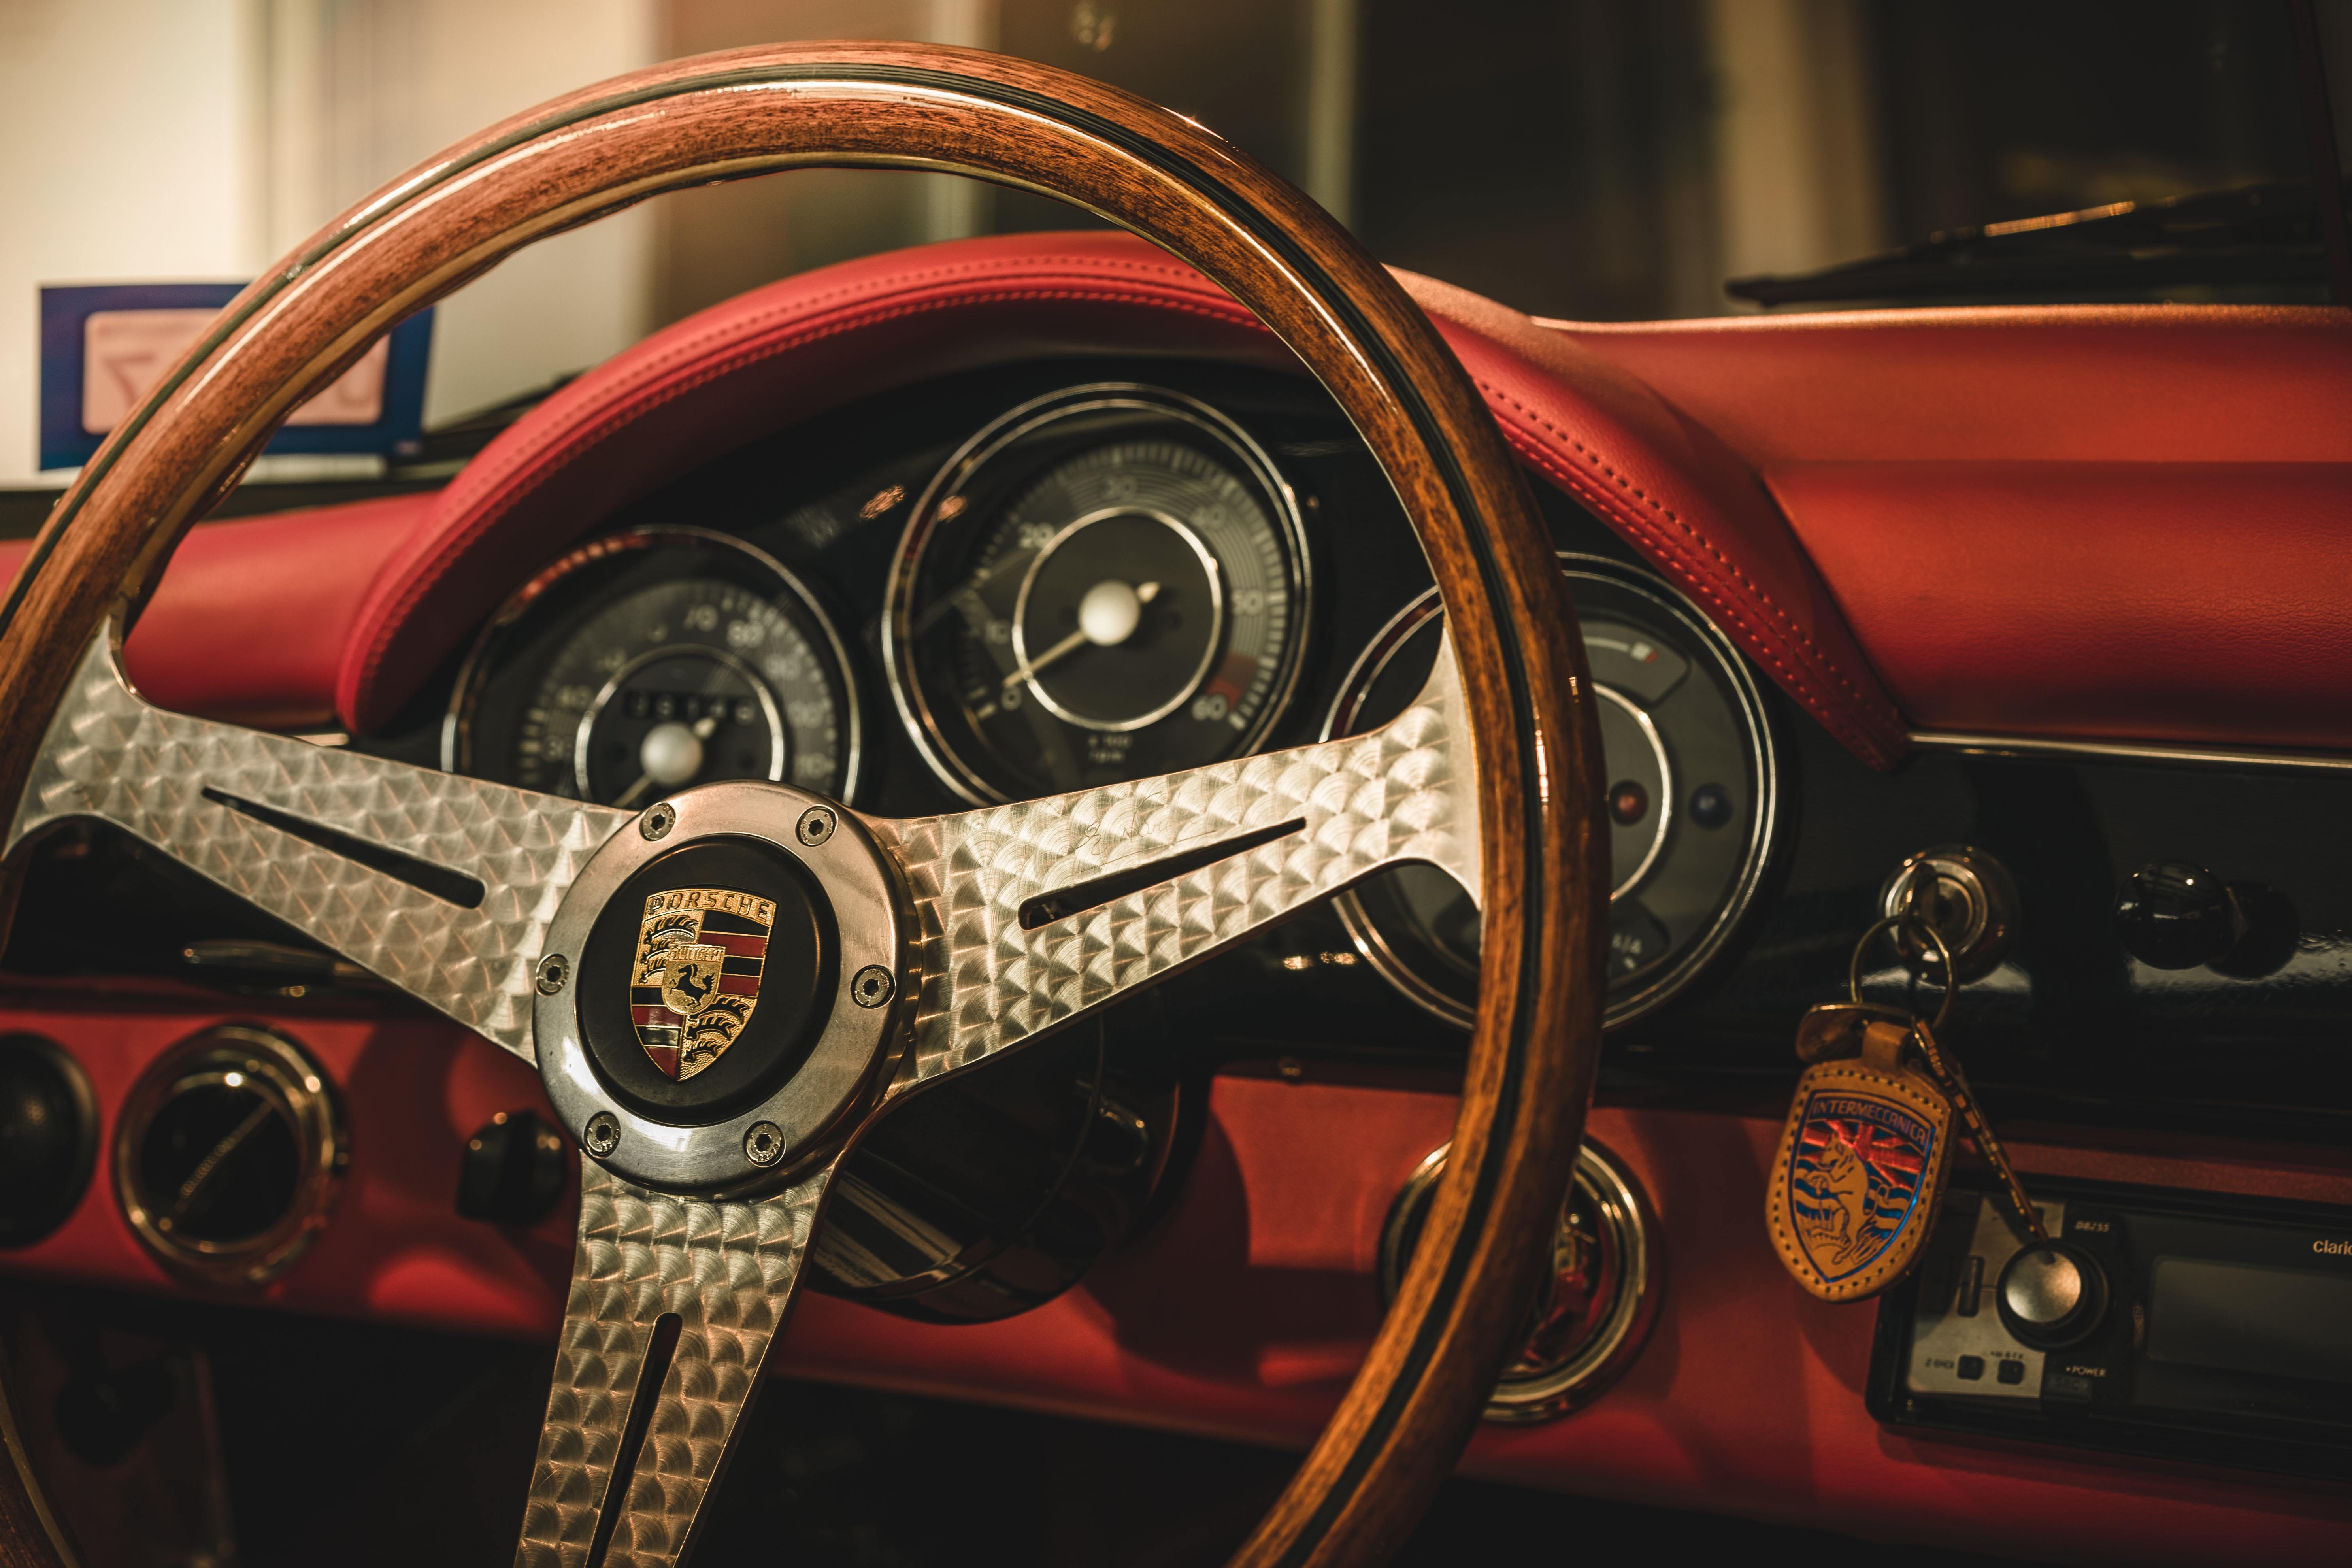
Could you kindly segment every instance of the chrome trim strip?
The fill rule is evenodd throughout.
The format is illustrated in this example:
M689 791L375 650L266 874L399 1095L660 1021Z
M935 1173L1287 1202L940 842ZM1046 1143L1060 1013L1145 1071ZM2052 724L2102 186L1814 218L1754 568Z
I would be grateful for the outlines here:
M1921 751L2044 761L2099 762L2236 769L2324 773L2352 772L2352 753L2228 748L2171 743L2084 741L1955 732L1914 731L1909 737L1912 747Z

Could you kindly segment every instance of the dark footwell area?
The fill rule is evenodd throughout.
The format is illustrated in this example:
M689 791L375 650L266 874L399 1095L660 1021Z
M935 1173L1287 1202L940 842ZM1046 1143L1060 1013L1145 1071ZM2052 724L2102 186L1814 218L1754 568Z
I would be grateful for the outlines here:
M509 1563L545 1396L549 1349L89 1292L14 1291L0 1305L18 1415L92 1568L303 1568L320 1563L499 1568ZM1211 1568L1225 1560L1287 1479L1297 1455L1185 1436L812 1383L776 1382L756 1405L694 1568L788 1563L799 1568ZM1857 1544L1831 1534L1461 1480L1450 1482L1396 1561L1418 1568L1483 1562L1546 1562L1621 1551L1664 1560L1827 1558ZM1913 1562L1952 1564L1977 1559L1911 1550Z

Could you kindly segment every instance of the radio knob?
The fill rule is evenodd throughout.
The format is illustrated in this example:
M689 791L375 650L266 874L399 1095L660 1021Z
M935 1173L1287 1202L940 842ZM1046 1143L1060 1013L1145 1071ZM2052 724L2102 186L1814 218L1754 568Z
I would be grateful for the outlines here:
M1999 1317L2012 1337L2033 1349L2052 1350L2075 1343L2095 1331L2106 1308L2107 1289L2103 1272L2094 1258L2063 1241L2029 1246L2011 1258L2000 1277L1995 1294Z
M2186 863L2166 862L2146 865L2125 879L2118 893L2115 914L2118 937L2126 950L2143 963L2160 970L2184 970L2225 960L2247 932L2248 923L2232 889L2209 870Z

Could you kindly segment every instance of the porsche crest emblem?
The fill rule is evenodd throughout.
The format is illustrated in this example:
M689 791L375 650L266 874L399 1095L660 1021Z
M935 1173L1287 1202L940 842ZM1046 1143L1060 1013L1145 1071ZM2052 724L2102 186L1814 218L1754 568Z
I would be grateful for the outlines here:
M1822 1281L1832 1284L1864 1270L1892 1247L1913 1219L1937 1140L1937 1130L1911 1110L1883 1096L1853 1092L1813 1092L1804 1105L1787 1176L1789 1204L1800 1246Z
M775 911L773 901L730 889L679 889L652 895L646 900L631 978L631 1014L640 1044L654 1065L673 1080L688 1079L713 1065L740 1036L757 1004Z

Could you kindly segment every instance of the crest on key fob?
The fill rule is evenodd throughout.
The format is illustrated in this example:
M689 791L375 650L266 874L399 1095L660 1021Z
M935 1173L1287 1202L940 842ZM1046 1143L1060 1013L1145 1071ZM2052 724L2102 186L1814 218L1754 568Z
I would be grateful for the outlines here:
M1861 1058L1818 1062L1803 1072L1796 1090L1767 1196L1769 1230L1782 1261L1810 1293L1825 1300L1845 1301L1874 1295L1901 1279L1910 1268L1932 1225L1949 1162L1951 1106L1931 1079L1902 1060L1907 1032L1888 1022L1873 1022Z

